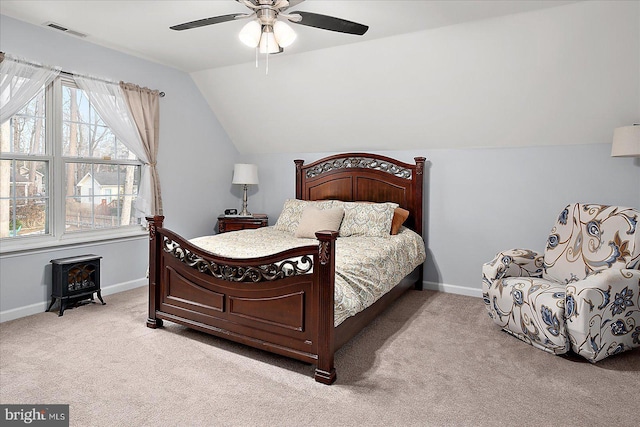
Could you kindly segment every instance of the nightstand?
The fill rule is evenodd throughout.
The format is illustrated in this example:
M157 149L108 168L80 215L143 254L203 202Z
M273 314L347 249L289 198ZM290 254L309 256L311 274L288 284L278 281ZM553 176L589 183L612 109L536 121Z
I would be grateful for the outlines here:
M246 229L255 229L268 226L268 216L265 214L254 214L250 217L232 216L219 215L218 220L218 233L221 233Z

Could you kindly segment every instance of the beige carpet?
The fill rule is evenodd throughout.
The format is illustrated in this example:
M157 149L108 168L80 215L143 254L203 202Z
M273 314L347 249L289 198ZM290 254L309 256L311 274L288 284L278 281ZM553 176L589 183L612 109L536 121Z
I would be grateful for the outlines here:
M218 339L166 322L163 329L153 330L146 327L146 288L141 288L106 297L107 305L86 305L70 309L61 318L54 313L44 313L0 324L0 403L34 404L69 403L71 426L402 426L413 425L524 426L637 426L640 397L640 348L593 365L577 357L557 357L535 349L500 331L488 318L481 299L427 291L410 291L336 354L337 383L330 387L313 382L313 366Z

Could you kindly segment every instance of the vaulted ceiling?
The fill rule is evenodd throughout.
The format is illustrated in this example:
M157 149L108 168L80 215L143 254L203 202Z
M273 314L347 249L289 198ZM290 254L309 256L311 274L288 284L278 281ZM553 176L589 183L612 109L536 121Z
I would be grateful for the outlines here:
M253 50L241 44L238 33L246 21L228 22L180 32L169 30L170 25L226 14L243 13L249 9L235 0L195 1L114 0L110 1L1 0L0 13L36 25L52 22L71 30L86 35L84 40L190 72L255 61ZM465 22L561 5L572 1L527 0L403 1L394 0L362 1L341 1L307 0L291 8L290 12L301 10L334 16L369 25L370 29L363 37L331 32L302 26L294 26L298 36L296 42L285 51L286 55L386 37Z
M254 51L241 44L237 36L244 23L232 21L180 32L170 30L168 26L213 16L246 12L245 6L233 0L199 1L0 1L0 13L37 25L52 22L86 35L85 40L188 72L240 153L426 149L529 146L610 142L612 128L637 121L640 110L640 2L616 1L476 0L464 1L343 1L307 0L290 9L334 16L371 26L363 37L292 25L299 38L282 54L270 56L268 76L265 58L261 55L256 69Z

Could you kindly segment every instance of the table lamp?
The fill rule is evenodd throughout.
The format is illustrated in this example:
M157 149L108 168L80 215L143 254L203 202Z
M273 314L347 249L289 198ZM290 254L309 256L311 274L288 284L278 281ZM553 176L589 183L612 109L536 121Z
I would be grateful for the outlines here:
M258 183L257 165L251 164L235 164L232 184L243 185L243 208L239 215L242 216L253 216L247 209L247 185L257 185Z
M615 129L614 132L612 147L611 156L618 157L640 157L640 124L633 124L635 125L620 127Z

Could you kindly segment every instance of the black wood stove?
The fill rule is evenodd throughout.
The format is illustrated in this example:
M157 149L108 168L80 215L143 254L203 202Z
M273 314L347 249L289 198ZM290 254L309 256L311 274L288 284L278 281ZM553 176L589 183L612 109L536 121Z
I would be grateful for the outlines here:
M79 256L56 259L51 260L53 277L52 284L52 300L47 310L51 309L57 298L60 302L59 316L62 316L65 309L69 303L73 304L88 299L94 300L93 294L96 293L98 298L103 305L105 304L101 296L100 281L100 260L102 257L91 254Z

